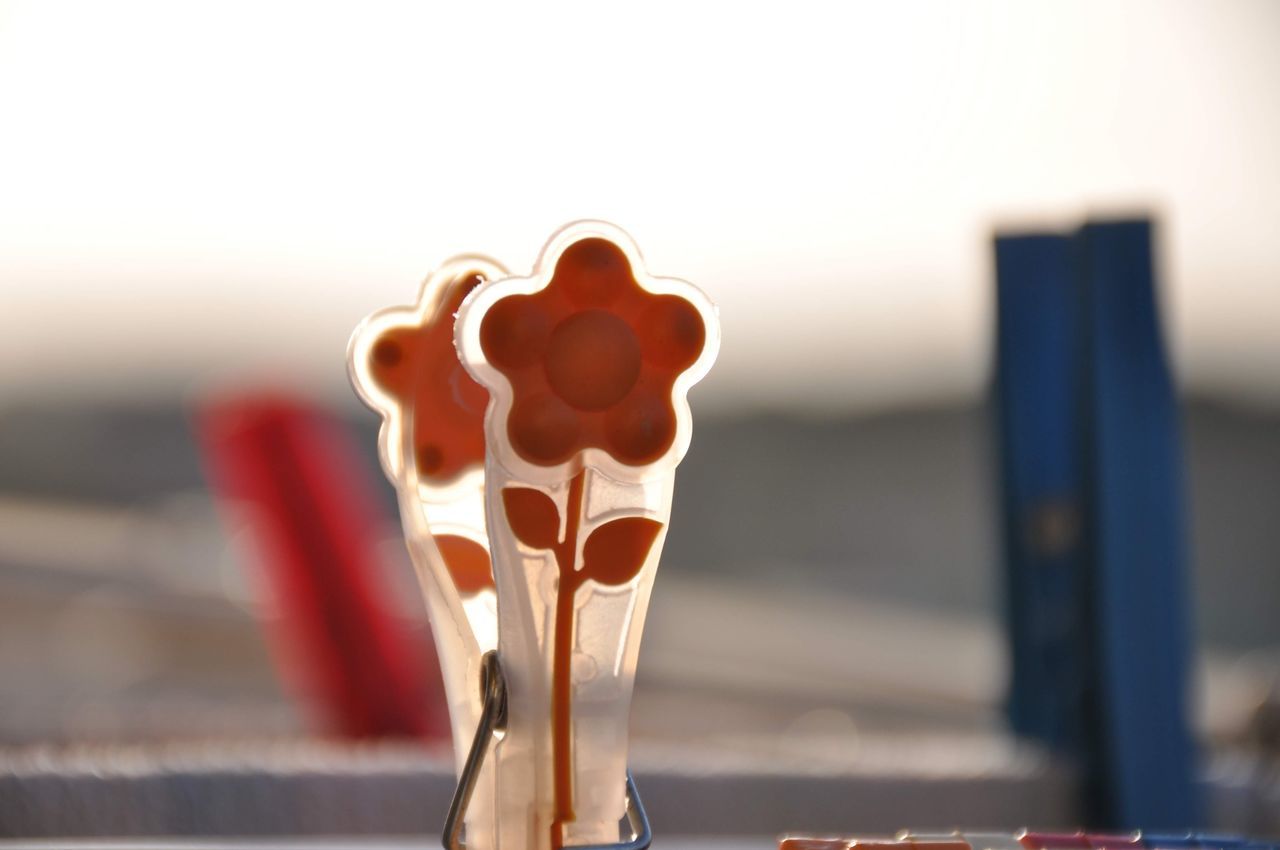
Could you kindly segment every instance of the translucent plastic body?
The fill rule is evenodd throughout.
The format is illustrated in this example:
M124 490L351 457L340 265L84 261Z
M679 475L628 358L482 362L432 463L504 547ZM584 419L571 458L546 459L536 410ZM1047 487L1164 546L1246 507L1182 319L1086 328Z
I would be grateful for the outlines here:
M348 351L353 384L364 401L383 416L378 448L385 473L396 487L406 539L428 609L449 705L456 766L460 770L471 745L480 713L479 672L481 655L497 646L497 610L485 524L483 415L488 399L484 389L470 380L458 360L453 342L453 316L464 296L483 282L507 273L496 261L468 255L450 260L425 280L417 305L380 310L357 327ZM492 766L484 767L467 822L469 845L493 847Z
M530 276L496 281L476 288L459 310L455 327L461 360L491 396L486 416L486 509L499 603L499 648L508 682L508 730L496 746L498 846L502 850L547 850L576 844L616 842L624 808L628 717L641 634L670 512L675 468L689 446L691 422L685 394L709 369L718 349L719 331L715 308L699 290L682 280L649 276L634 244L624 232L603 222L578 222L553 235Z

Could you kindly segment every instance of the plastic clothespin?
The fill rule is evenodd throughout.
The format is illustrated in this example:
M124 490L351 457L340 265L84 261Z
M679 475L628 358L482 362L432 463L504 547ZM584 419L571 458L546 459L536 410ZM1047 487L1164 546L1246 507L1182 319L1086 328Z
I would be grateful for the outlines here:
M1189 622L1181 455L1176 398L1159 320L1152 222L1141 220L1089 222L1074 232L1022 234L997 238L997 404L1000 414L1012 675L1010 716L1014 730L1081 758L1087 821L1126 828L1188 829L1200 823L1203 801L1195 783L1196 752L1188 718Z
M476 288L463 304L456 320L457 347L465 367L490 394L486 425L485 501L499 602L499 651L506 680L506 732L494 746L499 848L551 850L573 845L618 845L619 823L626 809L638 837L630 844L646 843L632 807L638 801L627 773L627 721L642 628L670 512L675 469L691 442L691 418L685 394L709 369L719 348L717 310L701 291L683 280L651 276L631 238L610 223L587 221L570 224L550 238L530 276L495 281ZM467 850L490 850L472 832L468 821Z
M913 833L906 830L898 834L897 839L909 843L911 850L971 850L971 844L957 831L933 833Z
M500 264L483 256L460 256L445 263L425 280L417 304L374 312L355 330L349 348L349 370L358 395L383 418L378 442L382 467L396 488L406 540L423 591L439 656L449 707L456 766L462 772L482 710L481 689L482 657L497 644L497 610L484 517L484 414L488 393L470 378L458 360L454 346L454 315L465 296L483 282L507 274ZM492 832L492 821L482 822L478 814L468 827L479 842Z
M1085 836L1091 850L1140 850L1146 846L1143 842L1141 833L1135 831L1130 833L1111 834L1101 833L1090 833Z
M846 850L849 846L849 839L835 836L806 835L785 835L780 837L778 844L779 850Z
M1071 833L1041 832L1024 831L1019 839L1022 846L1028 850L1090 850L1091 844L1088 836L1082 830Z
M1092 627L1097 636L1094 684L1102 713L1098 723L1098 789L1103 804L1099 820L1127 828L1149 830L1179 830L1201 826L1204 798L1196 779L1198 757L1190 719L1191 620L1183 461L1177 396L1160 323L1153 222L1139 219L1089 222L1077 234L1086 320L1085 377L1090 406L1085 434L1089 446L1085 533L1091 563Z
M996 322L995 403L999 432L1007 618L1011 665L1007 712L1014 733L1038 740L1055 751L1078 753L1092 746L1087 705L1092 668L1086 647L1088 572L1083 527L1085 488L1085 441L1081 436L1081 383L1078 373L1084 359L1079 276L1074 273L1072 236L1056 233L1018 233L995 238L996 284Z
M868 850L932 850L1050 850L1158 850L1162 848L1204 850L1275 850L1276 844L1251 841L1235 835L1196 833L1170 833L1146 834L1135 832L1120 834L1035 832L1022 830L1014 833L969 832L923 833L899 832L895 838L799 835L789 835L779 838L779 850L851 850L858 847Z
M960 832L960 837L967 842L973 850L1026 850L1020 839L1020 833L970 832Z
M1203 843L1197 833L1187 832L1173 833L1169 832L1143 833L1144 844L1153 850L1195 850L1202 847L1214 847L1213 842Z

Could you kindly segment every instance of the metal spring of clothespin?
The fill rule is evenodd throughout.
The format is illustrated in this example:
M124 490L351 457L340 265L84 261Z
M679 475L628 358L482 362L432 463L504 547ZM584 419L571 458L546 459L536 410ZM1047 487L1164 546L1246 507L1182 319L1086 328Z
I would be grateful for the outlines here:
M442 843L445 850L466 850L463 829L466 812L478 778L480 769L494 737L505 731L507 723L507 685L497 651L488 651L482 658L480 676L482 708L478 726L448 811L442 835ZM632 835L632 839L611 844L576 845L574 850L648 850L652 841L651 827L633 778L629 770L626 776L626 816Z

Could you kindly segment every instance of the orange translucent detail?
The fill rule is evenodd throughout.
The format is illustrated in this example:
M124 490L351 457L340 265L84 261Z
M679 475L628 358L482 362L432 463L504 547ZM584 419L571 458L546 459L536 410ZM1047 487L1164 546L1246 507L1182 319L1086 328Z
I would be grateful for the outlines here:
M849 845L848 839L838 838L794 837L784 837L779 840L779 850L846 850Z
M651 463L665 454L675 440L676 422L672 396L674 381L700 357L707 331L695 306L677 295L656 295L639 286L625 254L609 240L591 236L572 244L561 255L548 286L533 295L514 295L497 301L485 315L480 328L480 344L488 361L511 382L514 397L506 428L512 448L528 462L548 466L561 464L588 447L600 448L628 466Z
M434 540L447 567L457 591L462 595L470 595L486 589L492 589L495 585L492 573L489 553L483 545L464 537L453 535L435 535Z
M487 391L469 376L459 361L454 346L454 315L465 296L483 281L477 273L457 277L448 284L437 308L424 324L394 326L384 331L370 348L369 372L381 389L393 398L413 428L414 463L422 480L438 484L450 480L468 468L483 463L485 446L483 419L488 399Z

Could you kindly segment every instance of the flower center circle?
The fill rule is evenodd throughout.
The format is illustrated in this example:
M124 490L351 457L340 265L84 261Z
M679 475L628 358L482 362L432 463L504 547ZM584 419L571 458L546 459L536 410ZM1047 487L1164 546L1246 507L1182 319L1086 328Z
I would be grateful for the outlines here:
M553 391L568 404L580 410L593 411L604 410L624 398L634 386L640 374L641 352L639 343L630 326L620 317L602 310L587 310L573 315L558 324L552 333L545 360L546 377Z

